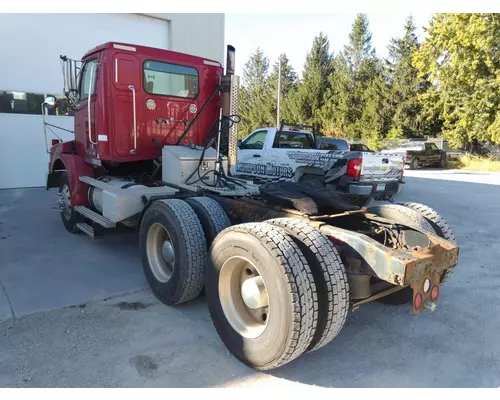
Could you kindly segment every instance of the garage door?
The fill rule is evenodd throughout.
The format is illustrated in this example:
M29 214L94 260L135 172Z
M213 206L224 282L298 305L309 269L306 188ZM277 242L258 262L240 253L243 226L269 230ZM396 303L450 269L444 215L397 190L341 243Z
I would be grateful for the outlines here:
M0 36L2 40L0 51L0 188L44 186L47 168L48 156L45 149L40 111L40 103L47 92L56 95L62 94L63 82L59 56L66 55L72 58L79 59L90 49L103 43L112 41L129 43L165 49L169 48L169 30L167 21L134 14L0 14ZM55 116L49 121L55 125L71 128L73 124L73 117ZM70 133L54 130L64 139L72 138ZM48 132L49 140L56 137L52 132Z

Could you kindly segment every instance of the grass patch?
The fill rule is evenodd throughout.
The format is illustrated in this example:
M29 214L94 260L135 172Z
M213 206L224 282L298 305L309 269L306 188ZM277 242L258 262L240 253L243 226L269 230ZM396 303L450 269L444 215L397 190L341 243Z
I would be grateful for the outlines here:
M479 157L468 154L466 154L455 160L449 160L447 163L447 167L450 168L461 169L475 171L496 172L500 172L500 160L496 159L492 157Z

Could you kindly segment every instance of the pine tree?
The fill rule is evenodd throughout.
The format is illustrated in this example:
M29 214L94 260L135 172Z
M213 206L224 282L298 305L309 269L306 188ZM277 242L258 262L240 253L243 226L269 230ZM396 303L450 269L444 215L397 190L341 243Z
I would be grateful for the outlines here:
M333 70L332 56L329 51L329 39L321 32L319 35L314 38L312 49L307 55L304 67L302 80L297 90L293 95L291 99L291 106L294 119L299 123L308 123L310 124L319 122L320 112L324 102L324 91L329 87L329 77L333 74Z
M385 107L387 94L387 84L384 78L380 61L375 57L375 50L371 45L371 36L367 17L363 14L358 14L353 24L349 37L349 44L344 47L344 51L335 59L335 73L330 79L330 87L325 93L325 103L321 113L323 125L329 135L340 136L355 139L366 139L372 142L379 141L388 129L387 116L379 107Z
M279 64L281 59L281 70L280 93L280 119L288 120L292 119L290 104L290 94L296 90L298 85L298 77L292 66L290 65L288 57L283 52L273 66L273 70L270 75L268 80L270 89L272 94L268 102L268 112L270 115L274 115L274 124L276 123L278 86L278 77L280 69Z
M392 39L388 47L389 53L389 57L386 61L391 88L390 92L392 115L392 128L393 132L399 132L401 136L408 137L416 137L426 135L430 133L430 126L426 122L418 96L424 93L430 85L428 81L424 78L419 78L417 69L412 63L412 56L417 51L420 46L416 35L416 27L411 16L407 18L404 29L404 34L402 38Z
M244 137L253 130L264 126L268 126L272 118L268 105L271 94L268 78L269 61L261 49L257 48L251 55L244 67L243 72L243 84L240 91L240 113L241 121L238 128L240 137Z

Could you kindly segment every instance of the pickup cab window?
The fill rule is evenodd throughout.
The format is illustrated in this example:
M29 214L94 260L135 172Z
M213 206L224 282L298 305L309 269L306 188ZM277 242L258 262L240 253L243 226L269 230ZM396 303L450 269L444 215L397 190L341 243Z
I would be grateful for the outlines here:
M258 131L254 133L250 136L241 144L240 149L242 150L246 149L261 150L263 149L267 134L267 130L261 130L263 131Z
M428 146L428 150L430 150L432 152L437 152L439 150L435 144L433 143L431 143L426 146Z
M298 132L280 132L276 137L273 144L273 148L302 149L310 149L314 148L312 138L310 134Z

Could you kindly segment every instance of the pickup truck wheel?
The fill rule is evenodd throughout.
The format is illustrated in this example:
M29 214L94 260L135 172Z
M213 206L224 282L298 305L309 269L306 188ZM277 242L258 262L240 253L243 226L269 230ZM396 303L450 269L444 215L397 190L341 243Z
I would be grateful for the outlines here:
M445 167L446 169L446 154L442 154L440 159L439 166L444 169Z
M218 235L211 246L205 285L209 310L215 327L222 341L235 357L245 364L259 370L270 370L281 366L295 359L308 349L316 330L318 311L318 307L315 283L310 269L304 256L299 248L283 229L264 223L246 223L227 228Z
M418 169L419 163L418 159L417 158L413 158L410 164L410 169L414 170L417 169Z
M456 240L454 232L447 220L436 211L430 207L419 203L409 202L403 202L398 204L409 208L417 212L427 220L431 224L433 229L438 236L443 238L451 242L456 243ZM445 272L441 279L441 285L449 280L453 272L454 268Z
M294 241L303 253L311 270L317 290L318 306L318 323L316 332L307 351L314 351L326 345L336 337L344 325L347 317L349 306L349 287L346 272L337 250L331 241L327 238L317 229L304 221L292 218L279 218L265 221L266 223L283 228Z
M168 305L173 305L183 303L193 299L199 295L203 287L207 248L203 228L194 210L184 201L177 199L168 199L155 201L146 211L141 221L139 237L141 255L144 272L152 292L159 300Z
M368 213L372 213L382 217L394 220L405 225L414 227L430 233L436 233L429 221L416 211L412 209L399 204L386 204L370 207L367 210ZM390 295L378 299L380 303L397 305L411 303L413 298L413 292L409 286Z
M58 196L58 206L61 213L62 221L66 230L72 233L79 233L81 232L76 226L78 222L83 222L83 218L75 211L71 205L71 199L69 178L67 173L65 170L61 175Z

